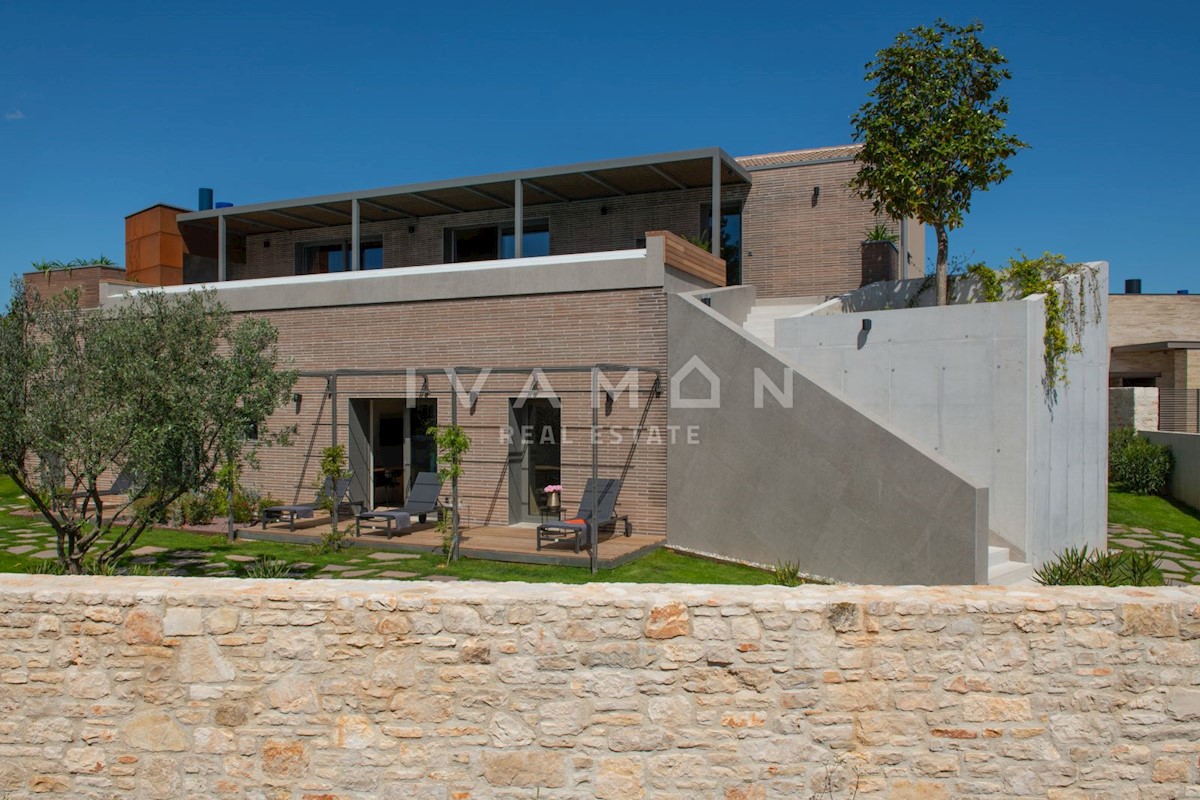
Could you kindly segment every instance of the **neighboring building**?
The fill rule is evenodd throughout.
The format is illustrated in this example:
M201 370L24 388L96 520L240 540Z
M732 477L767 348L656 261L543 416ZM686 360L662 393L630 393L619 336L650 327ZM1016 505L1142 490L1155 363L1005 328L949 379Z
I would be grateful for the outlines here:
M623 479L618 509L647 541L761 563L795 559L816 573L859 582L969 583L1022 578L1029 567L1006 561L1010 551L1037 564L1055 544L1091 542L1104 528L1103 509L1082 511L1073 494L1051 526L1034 510L1010 534L991 528L988 475L983 478L848 392L824 386L774 345L775 329L794 331L798 315L883 277L903 279L923 275L923 227L889 220L898 242L867 254L862 238L879 220L849 189L854 146L734 158L715 148L273 202L218 207L183 213L158 205L127 219L127 240L137 244L140 282L160 274L167 293L205 284L235 313L266 317L279 329L281 351L302 372L295 396L271 422L298 426L294 446L266 450L252 479L263 492L286 501L310 498L322 447L333 441L348 444L356 500L368 506L400 504L415 475L437 464L427 427L458 422L474 440L460 485L463 518L477 530L507 531L518 539L547 513L542 486L561 482L569 513L591 474ZM1057 458L1056 483L1076 446L1039 451L1023 434L996 445L1030 455L1030 476ZM721 208L720 259L693 244L710 242L712 209ZM121 304L130 288L110 282L96 288L100 304ZM1075 460L1091 487L1091 457ZM1034 386L1033 368L1011 378Z
M1142 294L1140 279L1126 280L1125 293L1111 295L1109 299L1110 316L1109 333L1110 362L1109 373L1111 426L1200 433L1200 296L1181 291L1175 294Z

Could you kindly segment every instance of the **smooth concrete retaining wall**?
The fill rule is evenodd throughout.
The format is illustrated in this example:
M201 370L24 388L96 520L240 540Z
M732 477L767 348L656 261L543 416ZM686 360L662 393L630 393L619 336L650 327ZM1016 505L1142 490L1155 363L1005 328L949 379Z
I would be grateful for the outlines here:
M1096 265L1098 290L1088 295L1087 313L1101 316L1083 327L1081 352L1068 355L1066 379L1049 395L1044 387L1045 306L1040 294L1018 301L910 308L889 304L893 294L902 300L920 282L906 281L892 287L874 286L822 306L815 313L782 319L776 323L776 348L824 388L840 391L857 405L941 455L972 483L990 488L990 527L1016 551L1014 555L1038 565L1068 545L1104 546L1106 537L1107 346L1106 337L1107 265ZM1077 303L1077 284L1063 294ZM846 313L843 308L871 309Z
M1194 508L1200 509L1200 434L1169 432L1153 430L1139 430L1139 434L1156 443L1170 445L1174 459L1174 466L1170 482L1170 495Z
M462 800L466 799L777 800L817 797L960 798L1192 797L1198 771L1200 589L940 588L469 584L86 577L11 575L0 586L0 795L17 800L38 797L126 800L227 797L266 800Z
M1157 431L1159 426L1159 389L1155 387L1109 387L1109 429L1134 427L1135 429Z
M668 296L668 365L680 397L672 397L668 423L681 432L668 446L668 533L672 546L765 564L795 560L808 572L856 582L901 583L986 583L987 492L960 477L934 453L896 433L815 383L715 309L726 304L721 292L735 293L730 303L737 305L742 287L702 293L712 298L713 308L700 303L699 293ZM789 408L761 388L761 407L756 407L756 375L783 390L791 374L792 396ZM720 382L719 407L686 407L689 401L709 398L708 372Z

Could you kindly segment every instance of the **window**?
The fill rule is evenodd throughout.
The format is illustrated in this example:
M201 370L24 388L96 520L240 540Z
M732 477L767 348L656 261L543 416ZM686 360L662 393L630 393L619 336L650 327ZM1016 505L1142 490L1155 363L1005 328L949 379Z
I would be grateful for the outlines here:
M448 263L457 263L511 258L515 256L515 227L510 223L445 229L444 259ZM525 222L522 243L523 257L530 257L550 255L550 236L548 220L530 220Z
M347 240L337 242L330 242L315 244L302 244L297 246L297 274L322 274L346 271L350 269L351 242ZM383 267L383 247L382 240L360 241L360 269L379 269Z
M742 281L741 259L742 253L742 210L740 204L722 204L720 256L726 261L727 277L727 285L740 285ZM702 223L703 237L711 242L712 221L711 204L705 204L702 214Z

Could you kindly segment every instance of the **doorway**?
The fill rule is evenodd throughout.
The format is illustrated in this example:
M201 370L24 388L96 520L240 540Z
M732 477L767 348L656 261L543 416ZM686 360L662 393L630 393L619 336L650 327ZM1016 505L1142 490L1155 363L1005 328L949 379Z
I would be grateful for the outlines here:
M426 431L437 422L436 399L417 399L411 408L404 398L357 398L350 401L349 465L354 474L352 481L352 496L368 508L403 506L415 478L420 472L437 472L436 449L432 438Z
M546 485L561 484L561 410L552 399L544 398L511 399L509 407L509 450L508 457L509 523L542 522L546 511L546 494L543 490Z

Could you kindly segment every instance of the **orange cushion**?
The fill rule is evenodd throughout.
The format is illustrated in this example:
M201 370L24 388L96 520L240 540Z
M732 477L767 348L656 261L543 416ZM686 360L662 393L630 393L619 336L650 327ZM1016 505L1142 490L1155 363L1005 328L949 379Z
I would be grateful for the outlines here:
M566 520L567 523L576 524L586 524L586 520L582 518L575 518L573 519Z

